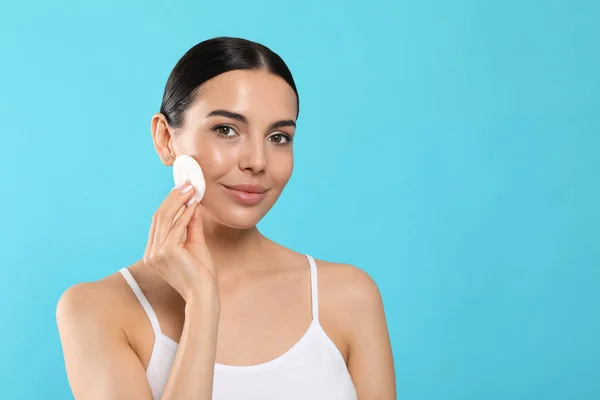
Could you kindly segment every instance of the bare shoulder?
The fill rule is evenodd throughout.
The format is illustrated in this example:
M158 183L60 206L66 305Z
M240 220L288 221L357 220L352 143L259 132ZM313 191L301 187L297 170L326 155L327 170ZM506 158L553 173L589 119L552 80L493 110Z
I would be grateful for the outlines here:
M318 271L320 291L340 306L346 307L351 306L361 307L360 309L376 307L381 307L381 295L378 286L371 276L364 270L354 265L320 260L315 260L318 266Z
M395 399L395 373L390 339L381 294L375 282L364 270L352 265L318 261L319 279L319 299L323 299L319 304L327 332L340 349L345 359L359 398L380 399Z
M126 292L123 289L123 281L119 278L120 273L117 272L97 281L83 282L75 284L66 289L61 295L56 306L56 317L59 328L63 325L72 323L76 323L80 326L89 326L93 325L107 327L107 323L117 327L124 318L121 305L127 300Z
M131 313L130 302L123 287L127 284L118 272L98 281L77 283L64 291L60 297L56 306L56 317L68 380L75 398L151 398L151 391L145 376L144 366L132 347L123 328L127 318Z
M319 288L319 307L325 314L336 315L347 314L356 321L357 312L370 313L374 310L382 310L383 306L380 292L376 283L366 271L354 265L317 259L314 260L317 265ZM302 271L306 263L306 254L299 253L271 241L274 249L274 254L294 267L295 271Z
M385 325L385 314L381 295L377 284L367 272L356 266L348 264L315 260L318 266L319 306L321 323L325 330L336 344L347 360L348 355L361 339L372 330Z

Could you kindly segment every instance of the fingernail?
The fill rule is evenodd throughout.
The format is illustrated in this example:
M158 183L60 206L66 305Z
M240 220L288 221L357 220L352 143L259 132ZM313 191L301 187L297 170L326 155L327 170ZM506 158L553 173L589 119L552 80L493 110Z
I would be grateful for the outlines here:
M182 193L186 193L192 190L194 188L192 187L194 186L190 185L186 187L182 190Z

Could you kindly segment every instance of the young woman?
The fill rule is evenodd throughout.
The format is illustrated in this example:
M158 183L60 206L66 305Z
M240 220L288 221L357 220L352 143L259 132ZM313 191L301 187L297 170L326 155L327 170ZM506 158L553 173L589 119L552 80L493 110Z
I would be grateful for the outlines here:
M163 164L170 167L179 154L191 155L202 167L207 185L203 200L185 206L196 190L189 184L172 189L154 214L143 259L99 281L80 283L67 289L57 304L57 320L69 382L76 399L267 399L386 400L395 398L395 376L390 342L380 294L373 280L364 271L349 265L323 261L290 250L263 236L255 226L277 201L293 170L293 141L299 109L298 93L292 76L282 58L261 44L238 38L219 37L198 43L181 58L168 78L160 111L152 117L151 129L154 146Z

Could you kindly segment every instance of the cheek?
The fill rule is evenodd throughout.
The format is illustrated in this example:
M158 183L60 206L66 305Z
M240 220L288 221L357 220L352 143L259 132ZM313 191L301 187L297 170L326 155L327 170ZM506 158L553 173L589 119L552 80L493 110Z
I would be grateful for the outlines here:
M289 180L291 176L293 170L294 162L292 154L289 154L280 156L272 164L271 169L273 178L277 183L278 185L285 186Z
M228 172L237 161L237 156L234 150L225 146L219 146L212 143L207 143L198 148L198 160L204 172L207 177L218 177Z

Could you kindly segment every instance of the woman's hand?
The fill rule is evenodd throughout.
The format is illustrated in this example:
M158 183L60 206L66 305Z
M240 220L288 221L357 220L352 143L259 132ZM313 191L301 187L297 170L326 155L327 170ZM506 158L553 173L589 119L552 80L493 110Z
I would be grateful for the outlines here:
M216 270L211 256L205 243L202 222L202 207L195 201L187 207L186 203L192 198L195 190L187 180L183 185L172 190L154 214L146 248L143 259L144 263L155 271L181 295L186 302L199 297L218 300L218 290ZM177 217L183 206L183 212Z

